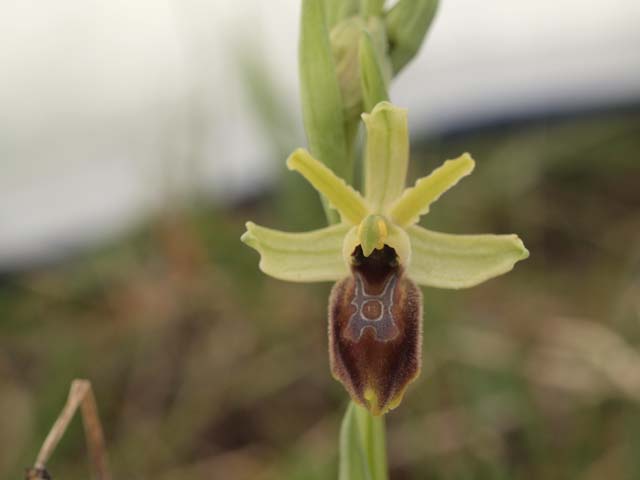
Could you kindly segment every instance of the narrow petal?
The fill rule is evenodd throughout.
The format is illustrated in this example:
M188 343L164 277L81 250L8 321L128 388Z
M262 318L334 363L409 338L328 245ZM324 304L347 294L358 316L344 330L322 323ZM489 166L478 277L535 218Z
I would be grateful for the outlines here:
M328 200L332 207L339 211L343 219L355 225L359 223L368 213L368 209L361 195L337 176L326 166L314 158L305 149L298 149L290 155L287 161L287 167L291 170L296 170L319 192L323 194Z
M343 278L349 274L349 270L342 256L343 240L350 226L343 224L339 224L313 231L301 233L292 233L273 230L259 226L251 222L246 222L247 231L242 235L241 240L259 252L261 257L259 267L263 272L278 279L297 282L333 281Z
M375 213L382 212L383 208L399 197L405 184L409 154L409 140L407 124L407 111L394 106L387 102L378 103L371 113L362 116L367 132L365 163L365 197Z
M418 226L411 226L407 230L411 242L412 258L407 274L419 284L434 287L455 289L470 287L511 270L516 262L528 257L529 253L517 235L455 235L431 231Z
M445 192L457 184L459 180L471 173L474 169L475 163L469 154L465 153L457 159L445 161L443 165L436 169L429 175L418 180L414 187L407 189L391 208L390 215L393 221L400 226L406 226L416 223L421 215L428 213L430 205L434 202Z

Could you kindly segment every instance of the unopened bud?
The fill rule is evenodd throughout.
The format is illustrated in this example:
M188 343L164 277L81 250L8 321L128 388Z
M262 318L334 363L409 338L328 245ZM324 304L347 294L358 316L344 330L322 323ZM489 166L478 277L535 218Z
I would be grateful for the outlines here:
M340 88L344 108L347 119L359 117L363 110L362 105L363 96L361 86L359 48L362 31L368 32L373 47L378 57L378 62L387 84L391 77L391 65L387 57L387 42L384 24L379 17L370 17L366 20L356 16L347 19L339 23L331 30L330 39L337 77Z

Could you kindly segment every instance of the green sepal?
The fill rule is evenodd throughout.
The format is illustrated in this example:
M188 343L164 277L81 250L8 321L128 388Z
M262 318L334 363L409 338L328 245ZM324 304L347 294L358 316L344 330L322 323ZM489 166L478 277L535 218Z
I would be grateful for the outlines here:
M344 261L342 255L344 237L351 227L344 224L339 224L313 231L300 233L283 232L259 226L251 222L246 222L246 231L241 238L243 242L258 251L261 257L259 267L264 273L278 279L296 282L309 282L336 281L350 274L348 266Z
M409 158L409 137L407 123L407 110L397 107L387 102L382 102L377 104L370 114L362 114L367 133L365 159L365 197L368 203L375 212L385 213L386 207L400 196L404 188Z
M336 73L329 38L329 33L325 18L323 0L302 0L299 52L299 71L303 120L310 150L314 156L343 178L350 180L352 173L352 164L348 151L344 128L344 107ZM325 201L322 201L329 219L332 215Z
M470 174L476 165L470 154L466 153L455 159L446 161L429 175L416 181L415 186L405 190L397 201L392 205L389 213L393 222L402 227L417 223L420 216L428 213L431 204L437 200L442 194L454 186L464 177Z
M387 480L387 463L385 441L384 417L380 416L374 417L364 408L351 401L343 419L340 431L340 449L339 480Z
M359 224L368 213L368 208L362 196L343 180L337 176L325 165L313 157L305 149L297 149L288 158L286 164L289 169L297 171L320 193L329 201L331 207L336 209L344 220L352 224Z
M385 20L390 49L389 54L395 75L418 53L438 8L438 0L399 0L396 4L387 14Z
M411 243L412 256L407 274L418 284L432 287L456 289L471 287L512 270L515 263L528 257L529 253L517 235L494 235L490 234L474 235L459 235L436 232L414 225L406 229Z

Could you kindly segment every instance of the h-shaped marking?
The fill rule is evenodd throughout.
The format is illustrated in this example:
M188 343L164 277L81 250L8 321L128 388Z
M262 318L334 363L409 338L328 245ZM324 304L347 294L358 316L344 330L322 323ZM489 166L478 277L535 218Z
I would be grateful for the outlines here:
M398 335L399 331L395 323L392 312L393 302L393 297L397 283L397 277L393 273L381 293L377 295L368 294L364 288L364 284L360 275L355 273L355 292L351 304L355 306L356 310L350 318L344 333L347 338L353 341L358 341L361 337L365 328L369 327L375 330L376 340L384 342L394 339Z

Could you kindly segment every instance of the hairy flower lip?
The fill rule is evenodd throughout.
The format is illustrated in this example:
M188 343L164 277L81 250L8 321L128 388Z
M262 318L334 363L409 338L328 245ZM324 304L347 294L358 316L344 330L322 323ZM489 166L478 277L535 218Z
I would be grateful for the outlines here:
M329 338L331 371L334 377L342 383L355 401L368 409L375 415L381 415L396 407L400 402L407 387L419 374L421 362L422 328L422 298L420 290L404 273L402 266L397 262L395 253L390 247L386 246L365 257L360 247L355 251L351 275L335 284L332 290L329 303ZM370 311L376 312L368 316L366 306L377 301L381 306Z

